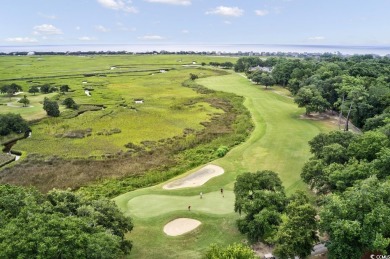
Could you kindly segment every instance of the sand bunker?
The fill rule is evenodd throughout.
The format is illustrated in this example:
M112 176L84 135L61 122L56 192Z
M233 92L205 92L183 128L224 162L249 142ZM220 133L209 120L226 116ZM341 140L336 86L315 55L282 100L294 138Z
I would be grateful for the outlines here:
M167 184L162 187L165 189L176 189L190 187L197 187L202 185L212 178L220 175L224 173L224 169L221 167L214 165L206 165L206 166L191 174L183 178L174 181Z
M172 221L165 225L163 230L167 235L172 236L176 236L184 234L198 227L201 223L200 221L188 218L179 218Z

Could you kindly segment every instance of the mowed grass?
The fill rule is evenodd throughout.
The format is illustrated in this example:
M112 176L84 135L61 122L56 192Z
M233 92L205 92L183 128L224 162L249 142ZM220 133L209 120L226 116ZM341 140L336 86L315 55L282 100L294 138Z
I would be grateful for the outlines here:
M212 243L226 244L236 242L240 242L244 238L235 227L235 222L240 216L234 212L233 206L234 204L234 194L230 191L225 192L224 197L221 196L219 189L212 192L203 193L203 197L201 200L199 194L203 189L203 187L179 190L163 190L162 184L149 188L142 189L122 195L114 199L125 214L133 218L134 230L126 236L133 242L133 248L129 257L130 258L201 258L206 248ZM202 223L199 227L192 231L180 236L173 237L166 235L163 231L164 226L171 221L182 217L196 219ZM192 211L187 211L190 204Z
M134 215L140 218L149 218L168 213L172 211L184 211L188 209L188 206L191 206L191 210L197 212L203 212L213 214L228 214L234 212L233 205L234 193L230 191L225 191L223 197L220 192L215 191L205 194L200 199L200 195L190 196L159 195L146 195L138 196L130 200L127 205L129 211Z
M223 158L214 162L214 163L223 167L226 171L231 173L225 175L225 182L228 188L232 188L232 184L236 176L243 172L252 172L260 170L271 170L278 173L288 193L305 187L300 178L300 173L303 165L310 156L308 141L321 132L329 130L329 125L322 122L306 120L300 119L300 115L304 113L304 109L298 108L291 98L279 93L284 92L277 88L266 89L262 86L254 85L245 78L236 74L218 77L211 77L198 80L199 83L211 89L225 91L244 96L246 100L244 104L250 111L255 124L255 128L251 136L247 141L230 152Z
M45 118L47 113L43 110L42 105L44 97L52 98L55 94L51 93L52 94L38 95L33 95L27 92L25 92L18 95L14 96L10 98L4 94L0 94L0 113L17 113L21 115L24 119L29 120L33 120ZM18 104L18 100L24 96L25 94L30 102L30 103L27 107L23 107L23 104L19 103Z
M235 213L225 213L233 210L234 198L233 189L236 176L244 172L253 172L259 170L272 170L278 173L289 195L297 189L307 189L300 179L300 172L304 163L310 155L308 141L320 132L327 131L332 128L328 124L316 121L303 120L299 117L305 111L297 107L284 89L276 88L265 90L260 86L254 85L245 78L237 74L197 79L198 83L211 89L234 93L245 97L245 105L250 111L256 127L246 142L234 148L224 157L211 163L224 167L225 171L223 175L213 178L201 187L172 190L165 190L161 188L165 183L149 188L139 190L124 194L114 199L121 209L134 220L135 228L127 237L133 241L134 246L129 258L200 258L210 244L215 243L225 245L235 242L240 242L246 238L237 231L235 222L240 216ZM187 234L176 237L169 237L163 233L163 228L169 221L181 217L189 217L202 221L201 227ZM205 197L215 197L211 205L205 202L198 197L201 191ZM224 188L226 196L220 200L219 188ZM186 211L188 205L192 206L191 212ZM217 210L227 214L218 215ZM199 167L185 174L190 174Z

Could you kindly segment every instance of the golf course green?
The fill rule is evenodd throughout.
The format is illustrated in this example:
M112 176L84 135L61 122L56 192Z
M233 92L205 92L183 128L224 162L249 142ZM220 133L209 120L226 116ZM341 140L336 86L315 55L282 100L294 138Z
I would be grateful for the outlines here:
M215 243L226 245L233 242L240 242L246 238L238 232L235 226L235 222L239 215L233 212L234 197L233 190L235 179L240 173L262 170L272 170L279 174L288 195L297 190L306 190L306 186L300 179L300 172L303 165L310 155L307 142L319 133L327 131L335 127L327 122L301 119L300 115L304 113L304 109L300 109L287 94L285 90L277 87L265 90L262 86L253 84L241 74L232 74L223 76L215 76L198 79L197 83L214 90L229 92L245 97L245 105L251 113L255 128L250 137L246 142L234 148L222 158L216 160L211 163L220 166L225 170L224 174L213 178L200 187L166 190L162 188L165 183L148 188L138 190L121 195L114 199L123 212L133 218L135 227L128 237L134 243L130 258L200 258L210 244ZM173 220L182 217L191 218L201 221L201 225L193 231L180 236L170 237L163 232L164 225ZM202 165L175 179L186 176L203 167ZM220 188L224 188L225 197L221 197ZM190 212L186 206L191 206ZM199 199L202 191L203 198Z

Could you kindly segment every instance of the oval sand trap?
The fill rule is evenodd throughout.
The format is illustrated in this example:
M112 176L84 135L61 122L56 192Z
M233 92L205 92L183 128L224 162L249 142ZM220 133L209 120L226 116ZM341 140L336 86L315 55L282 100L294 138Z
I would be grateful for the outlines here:
M188 218L179 218L167 223L164 227L164 231L167 235L172 236L176 236L184 234L198 227L201 223L200 221Z
M224 169L221 167L214 165L207 165L195 172L183 178L179 179L178 179L163 186L164 189L176 189L190 187L197 187L202 185L212 178L220 175L224 173Z

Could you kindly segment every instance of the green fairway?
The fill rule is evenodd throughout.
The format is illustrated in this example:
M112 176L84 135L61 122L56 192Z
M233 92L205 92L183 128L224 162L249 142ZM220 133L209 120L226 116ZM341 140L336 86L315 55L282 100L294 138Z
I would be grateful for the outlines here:
M178 190L163 190L162 187L165 183L149 188L139 190L121 195L114 199L120 208L128 215L133 217L136 228L128 237L135 243L130 258L200 258L203 251L212 243L228 244L234 242L239 242L245 239L236 229L235 221L239 216L234 213L227 213L233 211L234 197L232 192L235 179L239 173L261 170L272 170L278 173L289 194L298 189L307 189L300 179L300 170L309 156L309 148L307 142L320 132L329 130L332 126L322 122L299 119L300 115L304 113L303 109L297 108L284 89L276 88L269 90L265 90L260 86L254 85L245 78L236 73L225 76L217 76L198 79L198 83L212 89L234 93L245 97L245 105L250 111L256 127L246 142L234 148L224 157L211 163L224 167L225 173L208 181L205 185L195 188L186 188ZM199 220L203 223L200 228L182 236L176 237L169 237L161 233L163 226L171 220L181 217L189 217ZM222 187L227 191L223 202L219 202L220 194L216 191ZM200 192L210 199L210 205L198 197ZM189 204L193 206L191 212L185 210ZM215 210L220 210L220 216Z
M191 206L191 211L208 213L213 214L226 214L234 212L233 208L234 204L234 192L228 191L224 193L224 197L218 192L211 192L204 195L200 199L200 195L192 196L149 195L141 195L130 200L127 205L127 209L134 215L141 218L146 218L153 217L173 211L187 210L188 206Z
M299 189L303 187L299 174L304 163L310 156L309 149L307 142L323 130L327 130L328 126L320 122L299 119L299 116L304 113L304 109L298 108L291 98L279 94L280 90L276 89L278 93L274 93L273 90L266 90L262 87L251 83L245 78L236 74L218 77L210 77L198 80L198 83L215 90L230 92L246 97L245 105L250 111L255 124L255 128L249 140L244 143L230 152L223 158L214 162L214 163L223 167L230 174L226 174L224 183L228 185L233 182L237 174L247 171L252 172L259 170L271 170L277 172L288 192Z

